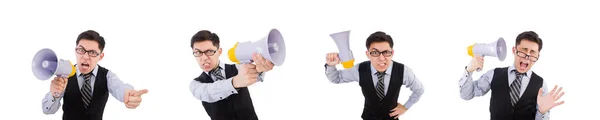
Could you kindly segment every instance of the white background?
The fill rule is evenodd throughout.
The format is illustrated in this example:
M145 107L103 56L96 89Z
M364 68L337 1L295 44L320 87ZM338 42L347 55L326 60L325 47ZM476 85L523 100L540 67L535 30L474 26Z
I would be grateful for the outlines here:
M53 115L43 115L41 107L42 98L49 91L50 81L38 81L31 72L31 59L39 49L50 48L56 51L60 58L75 61L75 41L78 34L89 29L97 30L106 40L105 57L99 64L115 72L123 81L134 85L136 89L149 88L149 93L143 96L143 104L136 109L130 110L111 96L105 110L104 118L109 120L120 119L178 119L209 120L199 100L193 98L189 91L189 82L202 72L191 53L190 39L198 30L207 29L219 34L225 52L237 41L257 40L265 36L271 28L278 28L283 35L287 46L287 57L284 65L276 67L267 74L265 82L256 84L250 87L252 98L259 118L263 120L360 119L363 105L363 98L357 83L331 84L324 75L325 53L338 51L329 34L345 30L351 30L351 47L358 63L367 59L365 53L365 41L368 35L379 30L386 32L393 37L395 53L393 60L403 63L412 68L425 87L425 92L420 101L409 110L401 119L489 119L489 95L467 101L460 99L458 81L470 58L466 53L466 47L476 42L485 43L494 41L499 37L504 37L509 47L513 47L516 35L527 30L535 30L544 41L540 59L533 68L551 86L557 84L563 86L566 93L563 98L565 104L551 110L551 118L559 120L578 118L592 118L597 112L597 92L598 78L594 76L598 69L597 46L599 28L599 4L572 1L564 2L521 1L517 2L445 1L396 2L371 1L367 2L349 2L341 0L328 2L320 1L271 1L257 2L237 1L217 2L211 1L179 2L121 1L117 2L51 1L0 1L0 71L1 77L0 119L25 119L29 120L52 119L61 119L62 109ZM486 57L485 70L511 65L514 57L510 52L505 61L499 61L495 58ZM401 104L406 101L411 92L405 88L400 95ZM230 62L225 53L219 59ZM476 79L482 73L475 73Z

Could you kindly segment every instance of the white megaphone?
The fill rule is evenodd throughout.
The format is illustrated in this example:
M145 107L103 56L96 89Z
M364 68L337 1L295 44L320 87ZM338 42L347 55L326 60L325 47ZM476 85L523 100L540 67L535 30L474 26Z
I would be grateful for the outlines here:
M280 32L276 29L271 29L268 35L257 41L253 42L248 41L246 42L236 42L235 46L230 48L228 52L228 56L231 61L239 64L242 63L244 64L253 62L252 58L252 54L255 52L260 54L266 59L271 61L275 66L281 66L284 62L286 55L285 43L283 38Z
M70 61L61 59L58 59L56 54L55 53L55 52L50 49L46 48L39 50L35 55L32 61L32 71L35 77L39 79L40 80L46 80L50 78L55 75L67 78L74 75L76 73L76 69Z
M492 56L497 57L500 61L504 61L505 60L507 51L506 50L506 44L503 38L501 36L498 40L487 44L476 43L470 46L468 46L467 51L469 56L474 57L474 55L487 56ZM481 71L481 68L477 68L477 71Z
M330 36L334 41L337 46L339 53L338 57L340 58L341 63L344 68L352 68L354 65L354 59L353 54L349 47L349 41L350 31L345 31L341 32L330 34Z

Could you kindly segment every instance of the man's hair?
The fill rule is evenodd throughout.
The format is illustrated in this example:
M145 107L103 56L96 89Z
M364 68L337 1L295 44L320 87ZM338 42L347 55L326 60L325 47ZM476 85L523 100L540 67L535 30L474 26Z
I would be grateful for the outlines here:
M388 42L391 48L393 48L393 44L394 45L392 37L384 32L380 31L378 31L373 33L367 38L366 42L366 46L368 50L369 48L372 43L379 42Z
M105 47L105 41L103 37L99 35L99 33L93 30L88 30L79 34L76 41L76 45L80 43L78 42L83 39L94 41L98 42L99 46L98 47L102 52Z
M200 30L202 31L198 31L191 39L191 48L193 48L193 44L196 42L211 41L213 45L219 48L220 41L218 35L209 31L210 30Z
M543 39L539 38L538 34L533 31L527 31L520 33L516 38L516 43L515 41L516 45L514 46L518 46L522 40L525 40L537 43L539 47L538 51L541 51L543 43L542 44L542 40Z

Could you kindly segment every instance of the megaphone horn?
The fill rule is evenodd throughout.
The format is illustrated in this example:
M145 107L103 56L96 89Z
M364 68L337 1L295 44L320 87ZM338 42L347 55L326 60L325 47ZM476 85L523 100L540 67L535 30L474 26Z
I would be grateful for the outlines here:
M229 59L233 62L239 63L248 63L253 62L252 57L252 53L256 52L262 55L266 59L271 61L275 66L280 66L284 63L286 55L285 43L283 38L279 30L275 29L271 29L268 35L261 39L257 41L253 42L247 41L249 42L237 42L233 47L229 49L228 54Z
M46 80L55 75L62 77L69 77L74 75L76 71L75 67L73 65L70 61L61 59L58 59L55 53L55 52L50 49L46 48L39 50L35 55L32 61L32 71L35 77L39 79L40 80Z
M488 56L492 56L497 57L500 61L504 61L505 60L507 51L506 50L506 44L503 38L501 36L498 40L490 43L485 44L477 43L467 47L467 52L469 56L474 57L474 55ZM478 68L477 71L481 71L481 68Z
M349 43L350 31L348 30L349 31L344 31L336 33L330 34L330 36L334 41L337 46L339 53L338 57L340 58L341 63L344 68L352 68L354 65L354 59L353 54L349 47Z
M473 57L474 55L491 56L497 57L500 61L504 61L504 60L506 56L506 45L504 40L501 36L498 40L490 43L484 44L477 43L472 45L467 48L468 50L468 54Z

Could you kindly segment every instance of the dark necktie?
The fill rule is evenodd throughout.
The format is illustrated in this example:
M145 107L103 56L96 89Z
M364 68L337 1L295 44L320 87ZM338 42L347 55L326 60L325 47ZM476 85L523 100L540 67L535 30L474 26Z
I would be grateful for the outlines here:
M87 109L91 101L92 96L91 87L91 80L92 74L90 73L86 74L84 74L82 75L84 79L84 83L81 89L82 99L82 100L84 103L84 107Z
M379 100L381 100L385 97L384 88L384 79L385 73L383 72L377 72L376 74L378 78L378 81L376 87L377 97L378 95Z
M224 80L225 78L222 74L221 70L223 69L219 66L216 67L218 68L216 68L211 71L210 70L210 74L211 74L216 77L216 80L213 81L215 81Z
M510 90L511 102L513 106L517 103L520 97L520 90L522 78L525 74L526 73L520 73L516 71L514 71L516 74L516 79L512 82L510 86Z

